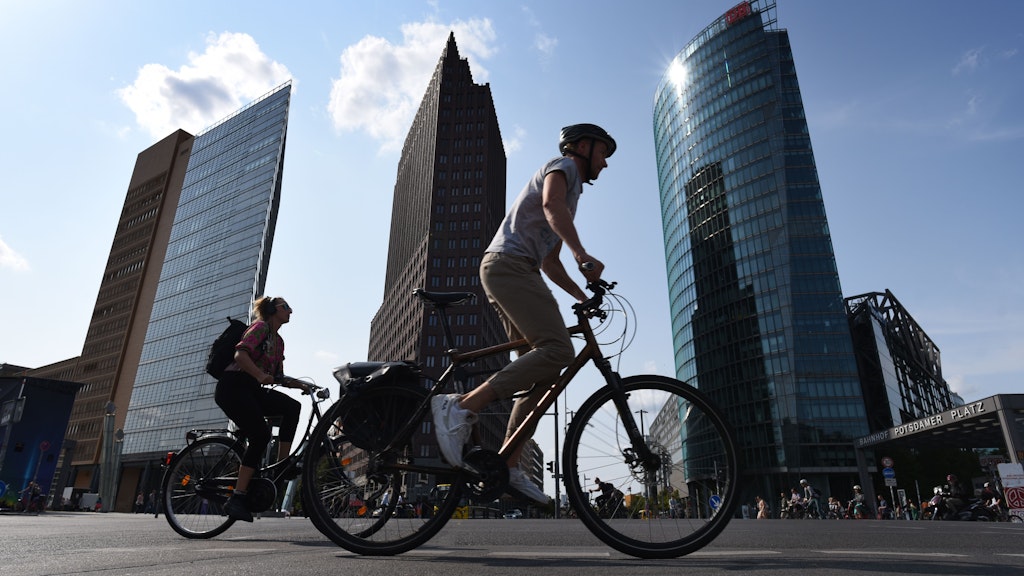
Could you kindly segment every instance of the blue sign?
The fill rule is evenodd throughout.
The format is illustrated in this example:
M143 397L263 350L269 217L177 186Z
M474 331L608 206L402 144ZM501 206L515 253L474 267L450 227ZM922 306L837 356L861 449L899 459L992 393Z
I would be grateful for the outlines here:
M722 501L721 496L717 495L712 495L709 499L709 504L712 509L717 511L720 506Z
M892 468L886 467L888 468L883 468L883 469L882 473L884 478L895 478L896 476L895 470Z

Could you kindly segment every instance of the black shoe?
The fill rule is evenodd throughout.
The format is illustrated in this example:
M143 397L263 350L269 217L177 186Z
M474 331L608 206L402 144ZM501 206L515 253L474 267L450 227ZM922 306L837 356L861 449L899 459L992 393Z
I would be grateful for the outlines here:
M233 519L253 523L253 516L246 505L244 496L240 495L232 495L226 502L224 506L224 510L229 517Z

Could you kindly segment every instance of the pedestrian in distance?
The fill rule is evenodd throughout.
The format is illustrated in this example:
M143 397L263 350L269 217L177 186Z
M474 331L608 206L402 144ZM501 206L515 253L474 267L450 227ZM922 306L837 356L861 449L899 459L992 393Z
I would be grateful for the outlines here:
M769 511L767 503L765 499L764 499L760 495L756 496L757 514L756 519L769 519Z
M877 514L877 518L881 520L890 519L892 518L889 507L889 505L885 498L880 494L876 496L878 501Z
M605 264L585 250L574 223L577 206L585 184L596 180L616 150L616 141L602 128L593 124L577 124L561 129L558 147L561 155L546 162L527 183L513 204L485 252L480 269L481 282L488 299L499 315L510 341L525 338L529 345L517 352L518 358L464 396L456 394L440 395L431 400L437 440L445 461L454 466L461 466L464 448L479 412L495 400L516 397L507 427L506 440L536 405L545 389L574 358L575 352L556 300L540 273L579 302L587 301L587 295L567 271L560 258L561 248L566 247L586 281L600 280ZM522 446L508 457L510 486L534 500L547 503L547 497L518 467Z

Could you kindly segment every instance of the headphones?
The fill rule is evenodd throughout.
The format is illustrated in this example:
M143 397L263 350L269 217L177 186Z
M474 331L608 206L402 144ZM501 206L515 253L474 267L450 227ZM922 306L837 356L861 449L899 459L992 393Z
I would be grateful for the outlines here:
M277 306L275 302L276 298L270 298L264 302L261 306L261 310L265 319L274 316L277 311Z

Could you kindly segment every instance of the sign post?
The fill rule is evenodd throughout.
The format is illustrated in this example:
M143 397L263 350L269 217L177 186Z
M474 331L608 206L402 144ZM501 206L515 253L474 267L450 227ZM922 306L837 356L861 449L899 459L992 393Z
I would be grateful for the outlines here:
M890 488L890 501L889 499L890 512L895 520L895 515L896 495L894 490L897 486L896 475L895 471L893 467L894 462L892 458L887 456L880 459L884 467L882 471L886 486Z

